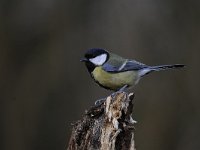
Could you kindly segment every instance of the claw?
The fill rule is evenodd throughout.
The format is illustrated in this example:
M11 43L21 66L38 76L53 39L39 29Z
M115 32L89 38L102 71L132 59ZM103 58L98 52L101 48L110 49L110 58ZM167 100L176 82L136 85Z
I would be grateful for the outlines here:
M116 95L117 94L121 92L124 92L128 86L129 85L125 85L117 91L111 94L112 95L110 95L113 99ZM103 104L106 100L106 98L103 98L95 101L95 106L98 106Z
M95 106L98 106L104 103L106 99L104 98L100 99L95 101Z

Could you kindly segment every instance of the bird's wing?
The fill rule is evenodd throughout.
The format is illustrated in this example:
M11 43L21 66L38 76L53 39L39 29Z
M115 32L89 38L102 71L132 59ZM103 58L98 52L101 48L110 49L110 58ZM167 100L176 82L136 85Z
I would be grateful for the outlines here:
M116 63L114 64L108 61L108 62L103 65L103 69L108 72L112 72L114 73L118 72L122 72L134 70L139 70L149 67L146 65L141 63L134 60L125 59L122 63L122 60L121 63Z

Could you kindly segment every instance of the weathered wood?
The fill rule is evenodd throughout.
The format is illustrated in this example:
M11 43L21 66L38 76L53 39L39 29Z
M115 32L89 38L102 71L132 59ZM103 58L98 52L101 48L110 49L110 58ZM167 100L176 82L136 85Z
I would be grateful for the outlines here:
M98 106L95 106L89 109L84 115L82 119L75 123L73 127L71 136L68 147L68 150L125 150L135 150L134 133L135 132L133 124L137 122L132 119L133 101L132 103L134 97L133 93L129 94L122 92L117 92L114 96L110 96L106 98L105 102Z

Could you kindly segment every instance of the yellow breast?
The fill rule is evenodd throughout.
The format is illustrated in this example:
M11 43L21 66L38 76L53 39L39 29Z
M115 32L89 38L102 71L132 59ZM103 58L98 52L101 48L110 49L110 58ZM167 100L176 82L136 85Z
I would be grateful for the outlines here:
M133 71L129 71L117 73L109 73L103 70L102 67L96 67L92 73L93 76L95 80L99 82L100 84L113 90L117 90L124 86L124 85L128 85L131 86L137 83L138 79L139 79L138 76L137 72Z

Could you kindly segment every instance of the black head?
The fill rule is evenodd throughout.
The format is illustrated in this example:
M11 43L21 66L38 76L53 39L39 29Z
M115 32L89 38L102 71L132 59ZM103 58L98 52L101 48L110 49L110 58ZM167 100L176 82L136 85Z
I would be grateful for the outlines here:
M100 48L91 48L93 49L89 49L85 54L85 56L82 60L81 58L81 61L86 63L87 69L88 67L89 72L93 71L96 66L100 66L104 64L109 58L109 54L108 51L105 50Z
M85 54L85 59L84 57L81 61L85 62L89 62L94 64L95 66L99 66L104 64L109 58L109 54L108 51L104 50L105 49L95 48L91 48L93 49L89 49Z

